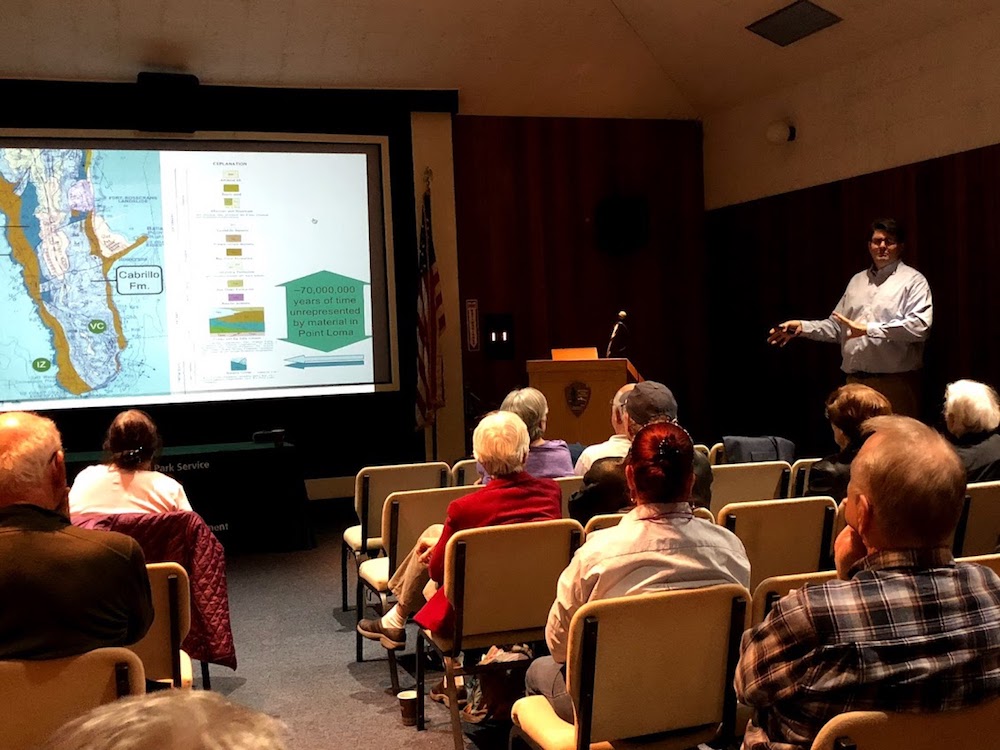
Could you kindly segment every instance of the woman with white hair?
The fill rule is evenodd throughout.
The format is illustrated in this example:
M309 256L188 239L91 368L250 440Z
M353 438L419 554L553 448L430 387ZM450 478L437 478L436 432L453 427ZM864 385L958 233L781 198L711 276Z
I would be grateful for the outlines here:
M574 475L574 466L567 443L563 440L545 440L544 435L547 424L548 405L544 394L532 387L511 390L500 405L500 411L511 412L517 415L526 425L529 437L529 451L524 468L527 473L537 478L554 478ZM476 466L484 485L491 480L490 473L479 462Z
M456 531L495 525L557 519L561 517L561 490L554 481L532 477L523 469L529 449L529 436L524 422L513 413L498 411L484 417L473 432L474 457L494 478L490 485L450 502L444 524L437 524L425 530L417 544L401 562L388 583L398 602L381 618L362 619L356 629L365 638L378 641L387 649L405 648L405 626L409 616L417 611L417 620L424 627L436 632L443 630L453 614L442 587L427 602L424 597L427 583L432 580L439 585L443 582L445 553L448 540Z
M985 383L964 379L949 384L946 389L943 414L948 436L966 469L968 482L979 482L1000 480L1000 435L996 430L1000 425L1000 400L996 391Z

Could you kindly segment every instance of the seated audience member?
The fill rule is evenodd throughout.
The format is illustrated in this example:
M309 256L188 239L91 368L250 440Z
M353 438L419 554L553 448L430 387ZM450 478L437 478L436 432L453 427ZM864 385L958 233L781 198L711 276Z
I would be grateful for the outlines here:
M103 446L108 455L107 463L86 468L76 477L69 495L70 509L73 514L92 513L106 514L127 513L152 513L193 510L183 488L175 479L154 470L154 464L162 446L155 424L145 412L133 409L119 413L110 426Z
M945 394L944 417L949 439L966 469L968 483L1000 480L1000 435L996 432L1000 423L1000 402L996 391L985 384L969 380L960 380L948 385Z
M961 513L965 492L965 473L958 457L942 436L916 420L898 415L872 418L863 428L872 433L855 458L846 503L847 526L835 541L837 580L797 589L779 601L761 625L744 634L735 682L738 698L754 710L743 743L748 750L808 748L823 725L840 712L874 710L919 713L958 709L1000 696L1000 578L986 566L954 563L948 542Z
M142 551L133 538L117 533L74 528L69 522L65 467L60 435L52 421L23 411L0 414L0 603L0 659L44 659L71 656L100 647L129 645L139 640L149 628L153 618L150 587Z
M826 416L830 423L835 442L840 449L838 453L828 456L811 467L805 492L806 496L828 495L838 502L846 497L852 462L865 440L860 427L867 419L891 414L891 404L885 396L871 388L859 383L849 383L834 390L826 399Z
M583 477L583 486L571 496L569 503L569 515L584 526L593 516L608 513L625 512L633 507L624 471L623 458L606 457L595 460Z
M677 422L678 405L671 391L661 383L647 380L641 383L626 386L621 414L630 445L633 438L644 426L657 422ZM619 475L615 483L607 476L584 477L584 487L572 496L569 504L570 516L584 524L594 515L615 512L632 504L626 495L625 504L621 503L622 496L613 491L614 487L625 488L624 465L606 464L599 472L599 476L616 470ZM709 507L711 502L712 471L708 459L697 450L694 455L694 484L691 501L698 506Z
M563 721L573 722L573 702L566 692L565 671L570 623L577 610L588 601L681 588L691 588L723 583L750 584L750 565L742 542L729 530L693 516L691 498L694 481L692 440L678 424L665 422L648 425L635 436L624 465L627 484L636 505L617 526L590 534L560 577L546 627L546 639L552 656L537 659L529 668L526 678L527 693L545 695ZM655 637L669 637L669 624L664 624L666 634L647 634ZM636 648L650 647L640 639L637 633Z
M628 433L628 422L624 407L624 403L629 392L634 388L635 384L627 384L617 391L611 402L611 423L615 433L607 441L589 446L582 452L575 465L574 472L580 476L585 476L595 461L604 458L624 458L631 446L631 439Z
M523 470L535 478L553 478L573 475L573 465L568 446L564 440L545 440L543 436L546 428L548 406L544 395L535 388L528 387L511 391L501 403L500 411L511 412L521 418L527 427L530 443L528 456ZM476 464L483 484L489 483L491 476L481 463Z
M279 720L229 701L217 693L209 691L171 690L148 695L129 697L93 709L63 726L46 741L41 750L286 750L285 727Z
M450 503L444 524L429 527L414 548L402 561L389 582L389 588L397 598L397 604L381 618L361 620L356 629L366 638L379 641L387 649L405 648L405 624L410 615L420 609L418 618L423 626L435 632L445 628L453 613L441 587L425 605L424 590L430 579L439 584L443 582L446 545L451 536L459 530L504 524L557 519L561 518L561 491L554 481L531 476L524 470L529 448L529 435L524 423L515 413L501 410L485 417L474 430L473 441L474 456L493 479L488 485Z

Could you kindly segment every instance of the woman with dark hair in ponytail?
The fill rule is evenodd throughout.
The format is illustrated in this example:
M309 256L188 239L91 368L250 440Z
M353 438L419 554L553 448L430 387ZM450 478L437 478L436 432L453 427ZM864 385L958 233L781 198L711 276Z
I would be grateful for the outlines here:
M132 409L120 413L110 425L103 447L109 458L104 464L89 467L81 472L74 482L69 495L71 513L151 513L192 510L184 489L177 481L155 470L154 466L162 446L157 429L151 418L143 411Z
M689 434L675 422L655 422L644 427L636 434L624 463L626 481L635 506L616 526L590 534L560 577L546 627L546 639L552 655L535 660L526 676L527 693L546 695L558 716L572 723L574 712L571 697L566 693L565 670L570 622L578 609L588 601L681 588L692 588L730 582L749 586L750 566L743 544L731 531L692 515L691 494L694 481L694 448Z

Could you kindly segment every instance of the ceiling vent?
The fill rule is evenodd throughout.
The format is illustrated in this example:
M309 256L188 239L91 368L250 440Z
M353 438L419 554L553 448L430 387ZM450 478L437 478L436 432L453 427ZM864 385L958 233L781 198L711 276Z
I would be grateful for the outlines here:
M750 31L777 45L784 47L789 45L841 21L841 18L827 10L807 0L799 0L745 27Z

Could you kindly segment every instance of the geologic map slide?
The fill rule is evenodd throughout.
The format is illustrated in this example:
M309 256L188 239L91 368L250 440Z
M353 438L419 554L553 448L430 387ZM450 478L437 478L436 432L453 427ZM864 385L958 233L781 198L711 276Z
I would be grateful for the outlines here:
M122 150L0 147L0 408L48 408L216 400L373 391L368 180L365 154Z

